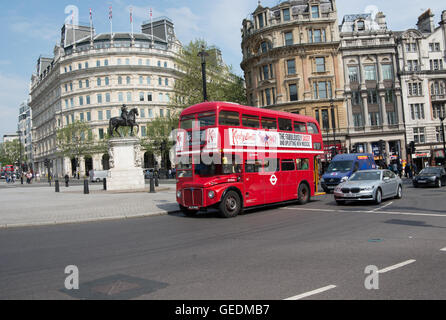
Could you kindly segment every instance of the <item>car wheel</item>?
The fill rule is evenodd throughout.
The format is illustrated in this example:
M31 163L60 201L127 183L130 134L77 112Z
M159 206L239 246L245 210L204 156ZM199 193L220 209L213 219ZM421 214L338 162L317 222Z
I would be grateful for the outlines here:
M189 210L189 209L185 207L180 205L180 209L184 215L188 217L192 217L196 215L198 212L198 210Z
M220 216L224 218L229 218L236 217L241 211L241 200L239 195L234 191L229 191L223 198L221 202L220 201L219 210Z
M307 184L303 183L299 186L298 193L298 204L303 205L309 202L311 197L310 190Z
M399 185L397 191L397 193L395 197L397 199L401 199L402 197L402 187L403 186Z
M439 188L443 187L442 186L441 180L439 178L436 183L436 187Z
M382 192L380 188L378 188L375 195L375 202L376 204L380 204L382 201Z

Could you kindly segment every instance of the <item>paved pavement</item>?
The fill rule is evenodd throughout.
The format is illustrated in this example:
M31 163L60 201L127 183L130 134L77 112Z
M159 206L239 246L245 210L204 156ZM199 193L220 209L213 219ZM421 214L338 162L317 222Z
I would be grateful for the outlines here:
M379 206L367 203L337 206L332 195L320 196L304 207L296 205L276 206L254 210L233 219L220 219L212 212L191 218L176 213L163 216L39 227L0 229L0 299L178 299L182 300L249 299L257 300L310 299L446 299L444 268L446 261L446 189L415 189L406 184L402 200L386 200ZM65 268L70 264L79 268L80 282L79 290L70 291L64 290ZM379 276L378 289L369 290L365 288L367 266L375 266Z
M51 188L46 184L23 185L7 185L2 182L0 190L0 228L5 228L66 223L74 223L110 219L118 219L140 217L152 215L161 215L178 210L178 206L175 201L175 185L169 184L160 184L155 194L150 194L148 186L146 191L133 193L103 191L101 183L90 185L90 194L83 194L83 185L72 185L66 189L61 183L59 194L55 192L54 183Z

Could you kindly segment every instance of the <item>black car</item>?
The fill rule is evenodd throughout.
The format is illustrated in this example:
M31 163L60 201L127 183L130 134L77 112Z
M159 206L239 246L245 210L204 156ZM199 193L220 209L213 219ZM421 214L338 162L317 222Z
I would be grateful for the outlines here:
M424 169L418 174L418 175L413 178L413 183L414 187L425 186L434 186L439 188L445 185L446 185L446 172L444 168L442 167L428 167Z

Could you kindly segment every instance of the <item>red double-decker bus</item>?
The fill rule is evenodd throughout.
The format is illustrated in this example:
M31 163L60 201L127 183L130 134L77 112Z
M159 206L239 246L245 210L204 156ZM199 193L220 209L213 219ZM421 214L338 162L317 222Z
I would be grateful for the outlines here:
M324 154L322 138L319 125L315 119L306 116L245 106L224 102L208 102L186 108L181 114L176 144L177 201L182 211L187 215L193 215L204 208L217 208L223 217L235 217L245 208L294 200L305 205L318 190L320 156Z

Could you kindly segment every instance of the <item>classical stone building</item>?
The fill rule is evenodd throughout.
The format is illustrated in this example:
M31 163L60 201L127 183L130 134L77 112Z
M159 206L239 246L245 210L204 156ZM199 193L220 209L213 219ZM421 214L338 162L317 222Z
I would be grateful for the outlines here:
M33 163L33 158L32 135L32 116L31 109L28 103L28 101L24 101L19 108L18 126L19 138L23 146L23 155L25 160L25 157L27 161L22 163L26 164L24 168L27 169L32 169Z
M348 143L350 150L373 153L376 160L382 160L387 163L394 159L405 158L405 130L401 87L398 75L398 67L395 40L391 31L387 29L386 19L383 13L378 13L373 18L371 13L366 14L345 15L340 27L341 47L345 80L345 93L347 105L348 123ZM384 140L384 148L380 142Z
M402 91L406 127L407 143L414 142L416 147L416 152L411 155L419 170L427 164L438 164L444 161L443 143L439 115L445 115L446 91L446 11L442 11L440 25L436 27L434 23L434 16L430 9L419 16L417 28L395 33L397 41L399 69Z
M30 106L33 114L33 139L35 168L42 173L47 172L43 162L47 159L52 160L52 172L58 175L74 174L79 165L81 175L87 174L90 169L108 169L108 154L94 154L84 157L78 165L74 159L64 158L58 154L56 139L56 130L78 120L87 122L91 128L88 138L103 139L107 133L109 118L120 115L120 107L126 103L129 109L135 107L139 109L140 138L147 135L145 124L153 118L170 114L169 101L173 93L174 84L179 74L175 59L181 47L181 43L175 37L173 21L165 17L143 24L141 33L128 33L96 34L88 26L64 25L61 34L61 43L54 48L54 57L39 57L36 70L32 77ZM155 159L153 155L142 152L140 156L144 167L154 167L156 160L160 165L161 159Z
M243 59L241 66L244 71L249 105L301 114L315 117L321 125L326 146L331 147L336 145L339 152L347 146L346 134L348 125L344 99L344 79L341 55L339 50L340 42L336 5L334 0L297 0L293 1L285 1L272 8L259 5L250 18L243 21L242 44ZM328 159L328 154L322 160Z

